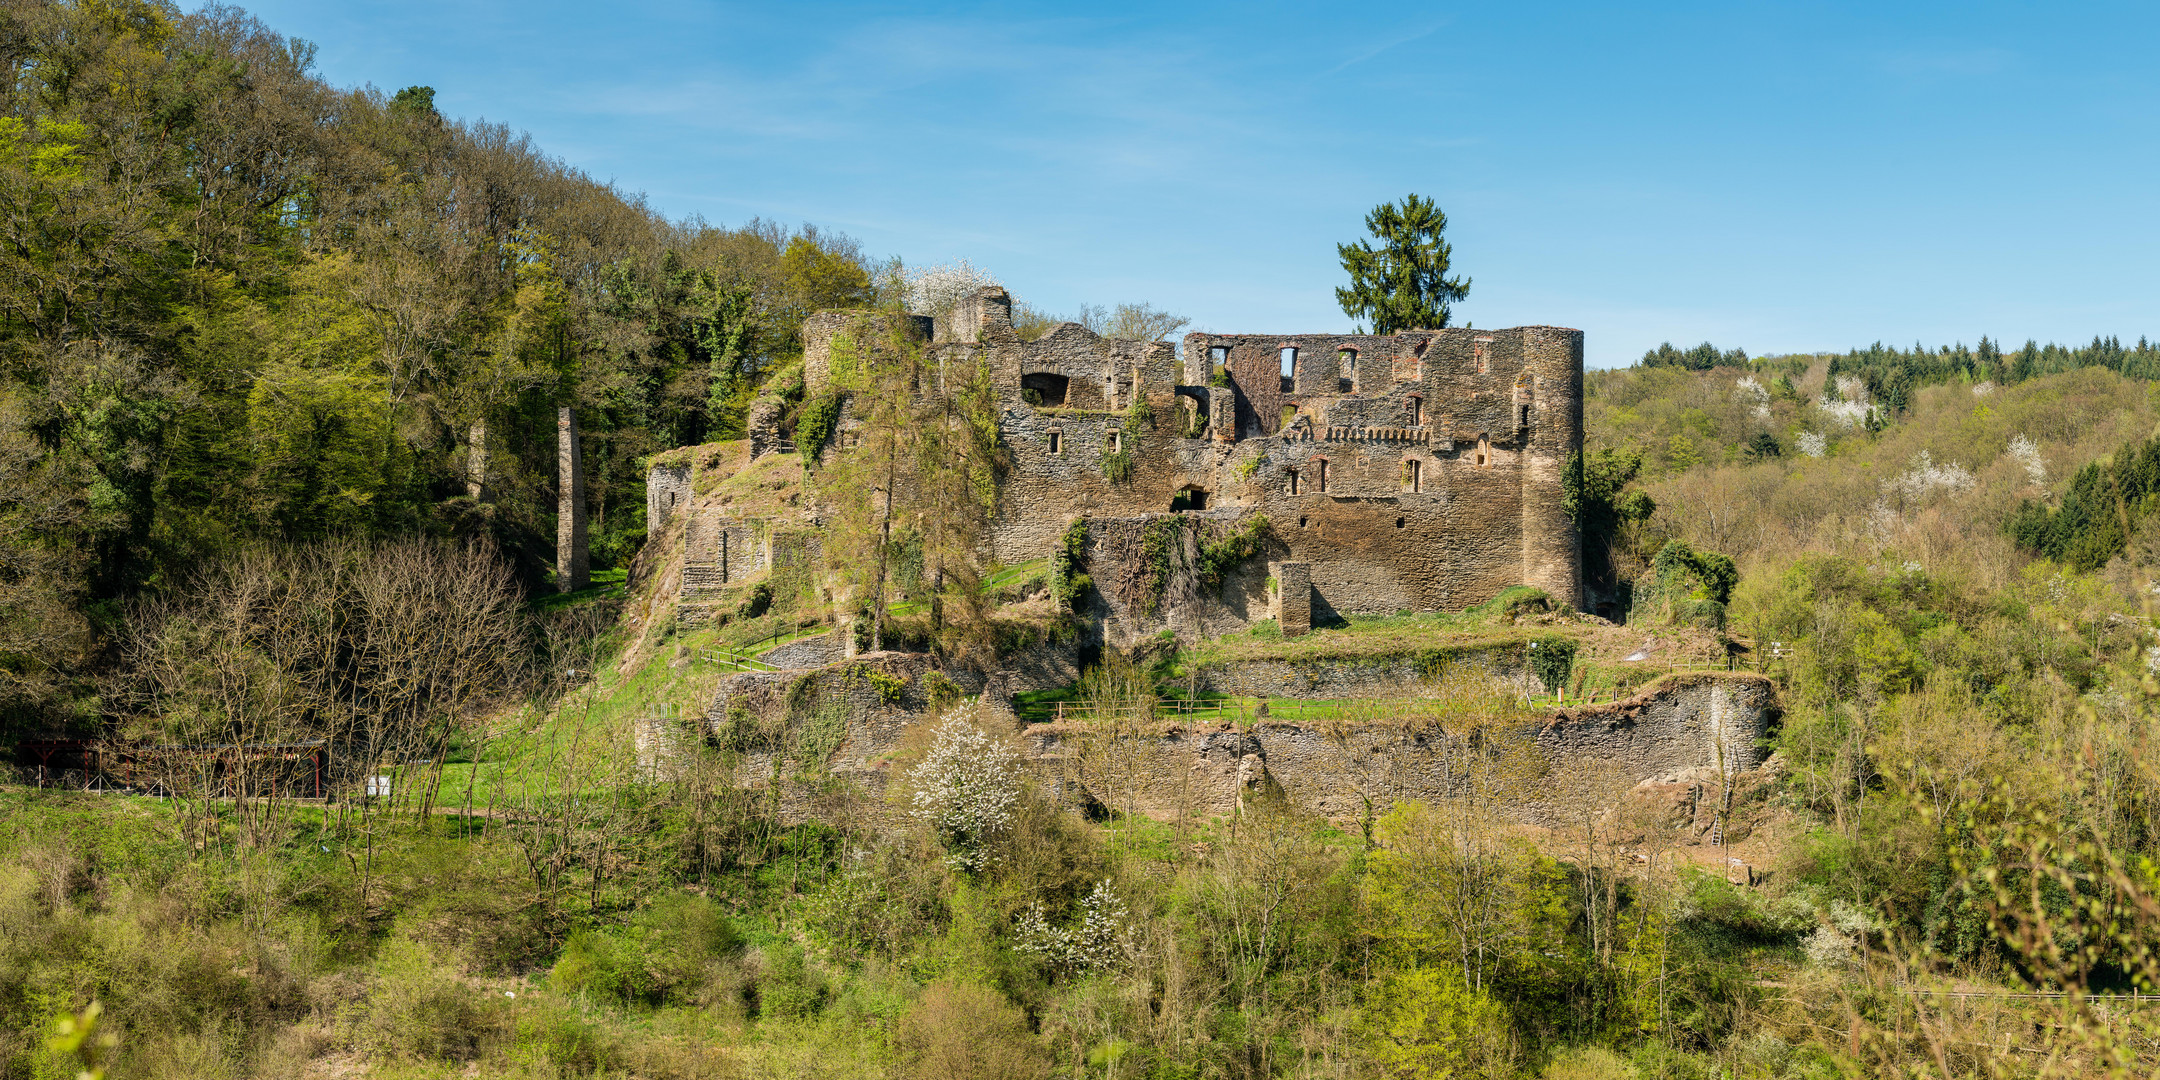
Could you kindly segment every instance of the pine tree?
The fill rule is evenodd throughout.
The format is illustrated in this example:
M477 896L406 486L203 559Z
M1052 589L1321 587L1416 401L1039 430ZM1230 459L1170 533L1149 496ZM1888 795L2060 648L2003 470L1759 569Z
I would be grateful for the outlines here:
M1439 329L1449 325L1451 304L1465 299L1471 283L1469 278L1449 278L1451 246L1442 238L1448 219L1434 201L1411 193L1401 204L1382 203L1364 218L1367 228L1380 243L1377 248L1367 241L1337 245L1341 263L1350 276L1350 287L1336 289L1337 301L1351 318L1372 320L1372 333L1384 335L1411 329Z

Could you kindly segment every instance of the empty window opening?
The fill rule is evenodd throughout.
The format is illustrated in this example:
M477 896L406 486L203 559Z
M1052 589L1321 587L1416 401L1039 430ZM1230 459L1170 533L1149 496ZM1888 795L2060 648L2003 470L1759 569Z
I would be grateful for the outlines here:
M1209 373L1211 385L1218 381L1220 377L1226 377L1227 367L1230 350L1229 346L1210 346L1209 351Z
M1406 518L1399 516L1395 522L1395 526L1398 530L1406 527Z
M1408 407L1410 426L1419 426L1423 425L1422 406L1422 396L1413 395L1408 400Z
M1283 347L1280 351L1280 389L1286 393L1295 389L1295 370L1298 351L1297 347Z
M1305 516L1300 516L1298 520L1298 527L1301 529L1306 528L1308 523L1308 518Z
M1487 466L1490 462L1490 449L1488 436L1484 433L1480 433L1475 451L1474 464L1478 466Z
M1289 428L1295 418L1298 406L1293 403L1286 403L1281 409L1279 423L1279 430Z
M1052 407L1062 406L1066 400L1069 381L1066 376L1048 373L1023 375L1021 382L1023 399L1033 406Z
M1196 486L1187 486L1176 493L1169 506L1172 512L1206 510L1207 492Z
M1357 352L1352 349L1343 349L1338 352L1338 387L1340 392L1351 393L1356 392L1356 384Z
M1108 452L1115 454L1121 452L1121 432L1115 431L1110 431L1107 436L1106 445Z
M1294 496L1300 494L1300 475L1296 469L1287 470L1287 493Z
M1048 449L1051 454L1062 454L1064 450L1064 444L1061 430L1053 429L1048 434Z
M1328 490L1329 469L1328 462L1323 459L1315 462L1316 480L1316 487L1317 491L1324 493Z
M1404 485L1406 490L1413 493L1422 492L1422 462L1417 459L1406 459L1404 463L1403 472Z

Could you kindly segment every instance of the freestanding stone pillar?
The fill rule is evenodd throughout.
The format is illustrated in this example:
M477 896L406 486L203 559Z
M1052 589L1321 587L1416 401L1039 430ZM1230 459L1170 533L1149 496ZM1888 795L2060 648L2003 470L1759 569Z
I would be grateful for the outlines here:
M1272 562L1270 569L1277 585L1274 601L1274 613L1283 637L1298 636L1311 632L1311 563L1299 561Z
M556 552L558 592L570 592L587 588L590 583L588 528L582 461L574 410L566 407L558 411L558 524Z

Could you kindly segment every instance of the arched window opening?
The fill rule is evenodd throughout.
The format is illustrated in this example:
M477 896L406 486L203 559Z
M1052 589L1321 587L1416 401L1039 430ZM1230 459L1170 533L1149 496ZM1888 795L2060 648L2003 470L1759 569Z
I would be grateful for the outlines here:
M1069 383L1067 376L1049 373L1037 373L1023 376L1021 381L1022 395L1028 404L1040 407L1061 407L1066 400Z
M1491 460L1489 438L1487 434L1480 432L1475 452L1474 464L1481 467L1489 465Z

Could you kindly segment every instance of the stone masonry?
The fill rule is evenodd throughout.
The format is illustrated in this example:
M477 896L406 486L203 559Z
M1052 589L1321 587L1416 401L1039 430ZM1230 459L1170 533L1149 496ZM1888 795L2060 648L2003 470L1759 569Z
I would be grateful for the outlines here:
M998 395L999 432L1012 464L1000 490L988 555L1006 565L1050 556L1076 518L1133 526L1174 513L1199 515L1228 529L1258 513L1270 523L1265 559L1276 566L1228 576L1200 611L1132 610L1113 602L1105 613L1112 641L1129 642L1167 628L1204 634L1274 616L1293 635L1333 615L1462 609L1520 583L1542 588L1563 604L1583 605L1578 533L1563 507L1563 476L1582 443L1582 333L1556 327L1420 330L1384 336L1328 334L1189 334L1182 344L1105 339L1071 322L1027 342L1014 331L1010 296L994 287L977 291L939 320L859 311L818 312L804 323L806 394L830 394L855 359L904 337L920 344L938 366L986 364ZM650 521L665 517L662 499L687 487L687 479L655 467ZM1107 465L1114 454L1130 458L1129 477ZM754 523L716 522L693 538ZM1115 567L1089 566L1098 583L1114 577ZM844 436L823 453L846 453ZM690 560L712 565L718 552Z

